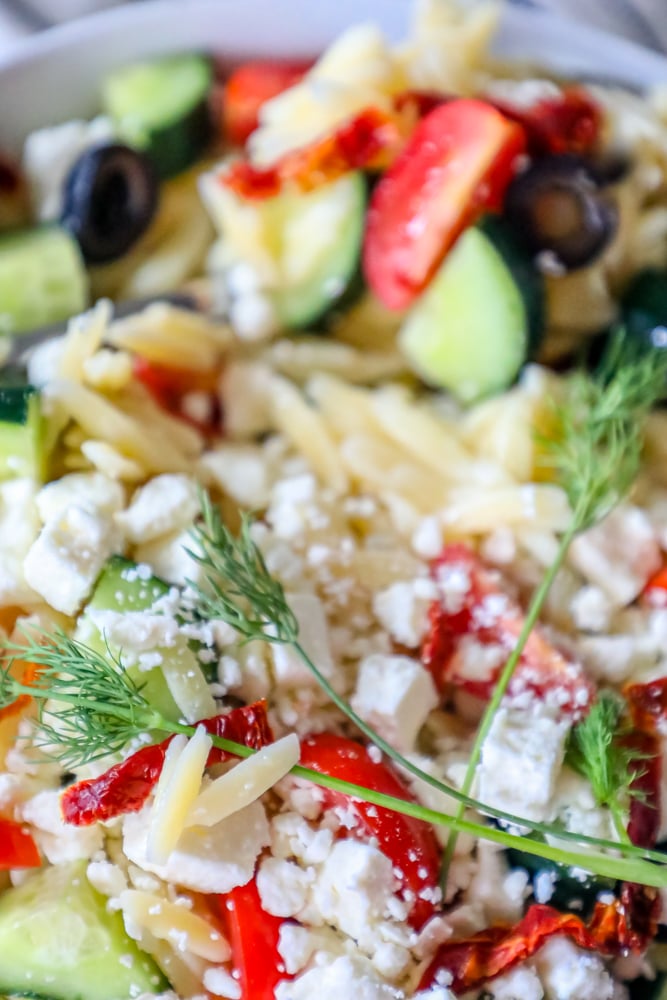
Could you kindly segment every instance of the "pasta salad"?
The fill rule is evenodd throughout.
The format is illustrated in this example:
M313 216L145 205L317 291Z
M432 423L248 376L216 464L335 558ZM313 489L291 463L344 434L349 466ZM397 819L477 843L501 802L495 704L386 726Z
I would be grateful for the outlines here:
M0 991L8 999L93 1000L228 998L232 1000L453 1000L614 1000L667 997L664 737L667 715L667 413L659 408L667 383L667 130L664 97L560 81L494 62L487 52L498 11L431 0L418 6L411 37L391 47L373 25L352 27L312 64L247 63L219 85L214 59L191 53L122 68L104 83L104 115L32 133L0 201L0 321L9 337L58 321L63 327L0 373ZM116 303L147 297L125 315Z

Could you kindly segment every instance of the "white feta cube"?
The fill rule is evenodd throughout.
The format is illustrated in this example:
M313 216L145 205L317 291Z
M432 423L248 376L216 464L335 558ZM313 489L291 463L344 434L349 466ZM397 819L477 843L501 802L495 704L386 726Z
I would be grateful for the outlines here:
M296 617L299 628L299 641L308 655L327 679L334 680L336 672L331 650L328 626L323 604L315 594L305 593L287 593L287 603ZM275 678L278 685L290 688L299 688L305 686L316 686L317 682L312 673L295 650L290 646L282 644L273 644L271 648Z
M644 511L627 503L615 509L599 524L575 538L569 549L569 561L583 576L587 582L599 586L616 608L629 604L638 596L651 575L657 571L661 564L661 557L658 539L649 519Z
M35 602L37 596L25 577L23 564L27 554L38 535L39 529L39 520L35 501L36 489L34 482L26 478L20 478L0 483L0 605L28 605Z
M561 936L550 939L538 953L534 962L546 993L550 1000L612 1000L615 990L613 979L607 971L603 961L598 955L579 949L567 938Z
M496 713L492 726L484 743L478 773L480 799L488 804L530 820L540 821L545 819L563 761L567 734L570 726L568 721L552 719L536 702L531 709L501 708Z
M310 887L314 879L314 870L306 871L292 861L269 857L262 862L257 872L257 885L263 908L269 913L286 918L297 916L305 905Z
M204 470L226 494L242 506L251 509L260 509L266 507L269 501L269 466L265 457L256 447L230 444L226 444L203 456L200 464Z
M269 826L262 803L256 801L209 828L193 828L185 831L164 865L151 864L146 859L150 806L139 813L126 816L123 825L123 849L126 856L143 870L156 875L165 881L172 882L191 890L204 893L226 893L236 886L245 884L252 878L259 853L270 843Z
M415 648L419 646L428 629L428 611L431 604L438 596L438 589L435 583L427 578L418 578L410 581L400 581L377 593L373 601L373 609L376 617L394 640L410 648Z
M493 996L494 1000L536 1000L542 1000L544 992L541 982L534 969L526 965L521 965L506 974L495 979L487 986L488 992Z
M51 864L59 864L82 859L89 859L103 848L103 835L101 826L78 827L67 824L63 821L60 809L60 790L49 790L40 792L26 802L21 809L21 819L32 826L34 835L39 847Z
M418 734L428 715L438 705L438 697L431 675L418 661L405 656L373 654L364 659L360 664L356 690L352 700L353 709L390 744L403 752L410 752L413 748Z
M403 994L394 987L381 982L374 972L369 962L362 957L340 956L331 961L329 956L322 956L324 964L315 966L291 982L282 982L276 987L275 994L276 1000L311 1000L315 997L319 1000L342 1000L342 998L354 998L354 1000L398 1000Z
M397 883L389 858L371 844L347 838L335 843L317 878L312 895L314 913L319 914L320 920L339 928L346 934L358 941L368 940L374 924L379 923L390 914Z
M44 486L36 496L37 507L42 523L49 521L63 513L69 505L75 505L92 513L99 513L103 515L112 515L123 507L125 499L123 485L99 472L85 472L68 474Z
M71 504L47 522L26 555L23 566L26 581L54 609L68 615L74 615L88 596L104 564L110 556L121 549L119 534L110 518Z
M191 524L199 509L197 486L196 482L188 476L179 474L163 474L155 477L136 491L128 508L116 515L116 521L130 541L136 543L146 542L183 529Z
M199 582L201 578L201 567L189 554L188 550L197 550L196 541L187 529L156 538L139 545L133 551L134 560L139 564L148 564L156 575L171 584L183 587L189 581Z

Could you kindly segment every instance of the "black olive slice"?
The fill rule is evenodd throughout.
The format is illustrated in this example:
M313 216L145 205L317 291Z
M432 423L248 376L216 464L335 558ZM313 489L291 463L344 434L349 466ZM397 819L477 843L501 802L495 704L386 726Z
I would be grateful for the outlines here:
M91 264L111 262L125 254L146 230L156 211L158 199L158 182L150 161L141 153L125 145L111 144L91 148L84 152L71 169L65 184L61 222L79 242L84 259Z
M570 271L589 265L599 256L612 240L618 226L618 212L615 204L609 196L601 192L593 172L582 158L570 155L543 157L514 179L507 192L505 204L505 213L510 223L533 253L545 257L545 269Z

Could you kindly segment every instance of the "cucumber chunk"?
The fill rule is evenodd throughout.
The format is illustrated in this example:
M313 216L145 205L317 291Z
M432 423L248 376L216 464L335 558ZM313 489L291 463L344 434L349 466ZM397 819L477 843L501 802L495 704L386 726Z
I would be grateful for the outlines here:
M425 292L409 313L399 335L399 344L410 364L426 383L448 390L462 402L469 403L507 388L513 382L531 350L531 326L538 326L536 304L528 305L522 287L528 276L515 278L516 258L510 264L494 238L482 228L476 227L465 231L448 255ZM531 296L539 286L539 277L535 271L530 277Z
M103 105L116 124L123 139L129 144L146 151L161 178L168 178L188 168L200 157L210 138L211 128L208 100L213 78L212 66L209 60L199 54L186 54L159 58L123 67L111 74L103 85Z
M0 335L13 335L65 320L84 311L88 301L88 288L86 271L77 243L67 231L57 225L49 225L0 235Z
M155 995L165 988L165 980L153 962L125 932L121 914L107 912L105 899L92 888L86 877L85 865L75 863L41 869L20 886L8 889L0 895L0 991L9 994L36 994L56 1000L122 1000L145 993Z
M45 461L44 428L39 392L36 388L30 385L0 385L0 481L18 477L30 477L38 481L43 481Z
M144 670L140 664L129 666L126 673L141 687L143 696L158 712L171 721L180 721L185 717L190 723L215 714L215 703L208 689L208 683L198 659L199 644L191 641L179 633L169 645L156 645L152 652L158 654L159 664ZM100 654L117 660L123 651L108 644L107 638L92 621L90 611L109 611L117 614L150 611L157 600L170 590L169 585L157 577L144 572L143 568L122 557L111 557L97 581L92 597L79 622L76 636Z
M343 299L361 291L360 270L359 266L367 195L365 179L361 173L355 171L310 193L284 193L271 200L268 229L272 235L282 280L273 295L281 326L296 329L317 325L333 306L342 307Z

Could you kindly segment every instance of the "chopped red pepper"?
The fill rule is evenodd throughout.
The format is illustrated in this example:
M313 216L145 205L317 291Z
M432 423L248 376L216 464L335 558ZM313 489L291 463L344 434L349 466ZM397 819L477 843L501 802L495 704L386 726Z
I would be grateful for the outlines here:
M539 100L526 108L507 100L489 99L492 104L508 118L523 126L527 137L529 153L534 156L569 153L584 154L592 152L599 142L603 119L602 110L599 105L583 87L565 87L560 95Z
M349 833L360 838L374 838L382 852L391 860L406 899L411 901L410 923L419 928L435 913L438 898L440 851L432 827L422 821L352 798L347 794L321 788L324 804L329 807L340 805L356 814L359 824ZM372 759L367 748L351 740L328 732L307 737L301 744L301 764L322 773L409 801L414 801L411 793L388 763Z
M98 777L79 782L66 789L61 796L61 810L65 822L79 826L89 825L98 821L105 821L126 813L140 811L160 777L167 749L173 736L161 743L144 747L119 764L113 766ZM258 749L273 742L273 735L268 721L265 702L261 701L248 706L232 709L229 713L201 721L209 734L221 737ZM209 755L206 766L212 766L234 756L214 746Z
M642 602L650 607L659 608L667 607L667 566L663 566L648 582L645 587L642 594Z
M285 919L267 913L263 908L254 877L248 884L232 889L227 895L217 897L218 908L232 949L233 972L237 972L242 1000L274 1000L275 988L280 981L292 978L287 975L278 949L280 929Z
M422 660L431 673L438 688L443 691L448 685L459 687L484 700L489 698L505 660L515 646L524 624L523 612L517 603L501 589L498 574L486 566L471 548L463 544L450 544L432 565L432 575L441 583L445 597L430 607L430 628L422 649ZM533 629L526 643L509 690L514 695L529 689L542 698L547 696L575 719L585 712L593 694L593 687L579 664L568 659L547 640L539 627ZM497 648L498 655L494 662L489 656L484 655Z
M10 819L0 818L0 870L5 871L11 869L41 867L41 859L36 843L28 831L20 824Z
M361 112L329 134L300 149L287 153L270 167L258 168L243 160L237 161L219 175L220 182L240 196L252 200L261 200L276 196L288 185L305 193L332 181L352 170L363 169L378 169L392 160L405 141L399 117L371 107Z
M513 927L502 925L489 928L465 940L448 942L441 946L422 978L418 988L426 989L438 982L439 974L445 972L452 976L451 990L458 994L477 988L533 956L552 936L565 935L581 948L598 951L610 955L641 951L647 946L643 927L630 926L628 915L628 891L620 899L610 903L597 903L590 923L586 925L579 916L560 912L547 905L537 904L530 906L523 918ZM646 890L650 895L655 890Z
M260 109L266 102L299 82L313 64L309 61L280 62L276 60L265 60L245 63L232 72L225 85L223 100L223 123L226 137L233 143L243 145L251 133L257 128Z

